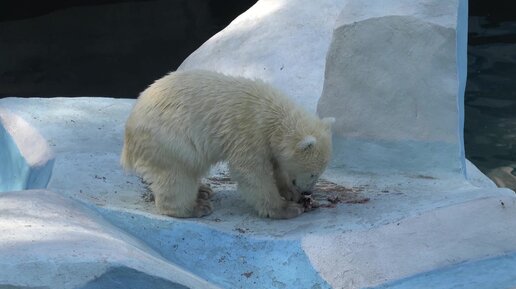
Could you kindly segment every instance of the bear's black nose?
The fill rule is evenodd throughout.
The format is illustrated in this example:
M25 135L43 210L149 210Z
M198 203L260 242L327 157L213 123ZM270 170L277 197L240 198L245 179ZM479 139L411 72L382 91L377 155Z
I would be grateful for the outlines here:
M312 192L310 191L303 191L302 194L304 196L308 196L312 194Z

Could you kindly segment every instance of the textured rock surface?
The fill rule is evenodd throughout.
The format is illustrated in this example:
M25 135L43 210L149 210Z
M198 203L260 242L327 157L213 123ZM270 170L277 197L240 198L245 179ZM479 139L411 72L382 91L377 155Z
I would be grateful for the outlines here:
M420 171L465 172L462 132L463 122L463 97L466 73L464 60L466 53L465 39L467 23L465 1L459 0L442 2L429 0L417 1L369 1L349 0L337 21L327 59L323 93L318 104L318 113L323 116L335 116L337 120L335 126L336 145L334 165L362 171ZM349 152L360 150L358 154Z

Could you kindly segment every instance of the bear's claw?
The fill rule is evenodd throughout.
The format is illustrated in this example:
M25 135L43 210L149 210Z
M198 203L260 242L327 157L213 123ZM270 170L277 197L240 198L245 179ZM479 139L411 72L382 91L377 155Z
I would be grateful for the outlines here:
M212 197L214 193L210 186L209 185L201 184L198 189L198 197L199 199L208 200Z

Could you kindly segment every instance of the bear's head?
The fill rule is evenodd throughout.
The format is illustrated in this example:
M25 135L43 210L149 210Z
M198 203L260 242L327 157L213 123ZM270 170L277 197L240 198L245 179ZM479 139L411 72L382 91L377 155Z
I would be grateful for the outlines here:
M333 118L325 118L309 122L310 125L303 124L285 135L281 143L282 150L278 159L280 168L288 179L289 186L299 192L306 194L311 192L318 179L325 169L331 157L332 147L331 125L336 120Z

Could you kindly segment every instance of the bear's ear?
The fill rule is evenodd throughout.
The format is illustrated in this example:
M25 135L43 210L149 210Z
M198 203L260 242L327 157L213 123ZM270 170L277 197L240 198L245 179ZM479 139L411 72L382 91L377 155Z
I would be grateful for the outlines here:
M307 135L309 136L305 136L297 145L297 148L303 151L305 151L309 150L313 148L317 141L315 137L311 135Z

